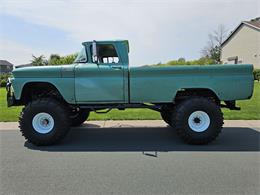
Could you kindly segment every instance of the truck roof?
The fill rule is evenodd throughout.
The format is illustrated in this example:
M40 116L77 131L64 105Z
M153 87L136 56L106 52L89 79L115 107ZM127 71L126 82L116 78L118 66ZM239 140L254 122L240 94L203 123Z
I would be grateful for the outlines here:
M94 43L92 42L95 41L98 43L103 44L108 44L117 42L121 42L125 44L126 44L127 48L127 50L128 54L130 50L129 49L129 42L130 41L126 40L121 39L123 40L118 39L120 40L97 40L90 41L82 42L82 45L86 45Z
M128 40L120 39L116 39L118 40L98 40L86 41L81 44L93 43L91 42L96 41L98 43L104 43L119 42L128 42Z

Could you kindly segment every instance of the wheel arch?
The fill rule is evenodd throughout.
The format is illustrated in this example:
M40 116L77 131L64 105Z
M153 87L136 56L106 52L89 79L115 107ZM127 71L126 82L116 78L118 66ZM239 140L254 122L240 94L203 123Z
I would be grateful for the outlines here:
M182 88L178 90L177 91L173 101L175 102L180 100L187 99L187 98L196 96L212 98L215 102L220 103L220 99L216 92L212 89L208 88Z
M43 92L47 93L49 92L53 92L52 96L59 96L60 99L62 99L62 101L67 102L63 97L61 94L60 90L53 84L49 82L45 81L32 81L24 84L21 91L20 102L22 104L26 104L30 101L32 100L32 96L37 94L33 94L34 92L39 93L43 93Z

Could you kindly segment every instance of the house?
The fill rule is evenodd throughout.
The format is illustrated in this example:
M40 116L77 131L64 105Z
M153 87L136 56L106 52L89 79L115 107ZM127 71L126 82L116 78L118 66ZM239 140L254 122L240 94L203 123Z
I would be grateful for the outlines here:
M15 65L15 69L16 68L29 67L34 65L30 63L29 64L25 64Z
M13 67L13 64L5 60L0 60L0 74L9 73L11 73L13 69L14 65Z
M221 60L224 64L253 64L255 69L260 69L260 17L248 21L244 21L239 24L235 29L227 38L221 45L222 49Z

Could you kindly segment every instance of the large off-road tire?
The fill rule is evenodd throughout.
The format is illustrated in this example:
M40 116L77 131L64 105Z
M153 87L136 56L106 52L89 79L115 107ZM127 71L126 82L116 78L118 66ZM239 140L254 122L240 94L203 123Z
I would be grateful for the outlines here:
M90 114L89 110L83 109L85 110L80 110L77 112L70 115L71 125L71 126L75 127L79 126L85 122L89 116L89 112Z
M38 146L43 145L52 145L57 143L65 137L70 128L70 122L68 112L66 108L60 103L56 100L49 98L43 98L31 102L24 107L21 113L19 118L20 130L27 141L33 144Z
M194 97L183 101L178 104L172 115L172 126L176 131L179 136L186 142L190 144L207 144L212 141L218 136L222 129L223 121L223 115L221 111L220 106L218 105L212 100L208 98L200 97Z
M173 118L171 117L174 107L173 105L168 105L170 106L162 106L160 114L161 114L161 116L165 123L166 123L170 126L172 126L171 119Z
M171 112L163 111L161 111L161 116L165 123L166 123L171 126Z

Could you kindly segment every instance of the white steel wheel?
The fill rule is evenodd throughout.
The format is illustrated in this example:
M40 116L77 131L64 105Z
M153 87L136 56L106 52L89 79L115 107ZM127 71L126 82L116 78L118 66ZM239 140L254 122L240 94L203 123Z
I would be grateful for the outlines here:
M53 117L49 114L44 112L42 112L37 114L33 117L32 124L32 125L35 131L42 134L46 134L50 132L51 132L54 127L54 121Z
M202 132L207 130L210 124L210 118L208 114L206 112L202 111L196 111L192 113L191 113L188 119L188 124L191 130L195 131L196 132Z

